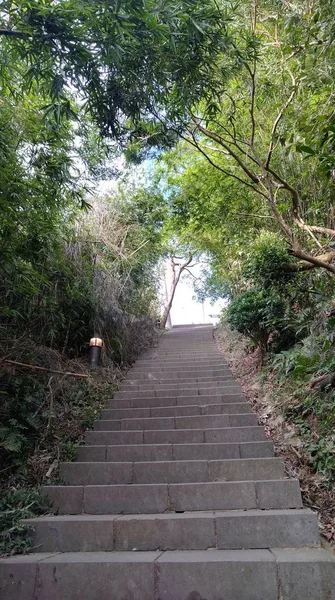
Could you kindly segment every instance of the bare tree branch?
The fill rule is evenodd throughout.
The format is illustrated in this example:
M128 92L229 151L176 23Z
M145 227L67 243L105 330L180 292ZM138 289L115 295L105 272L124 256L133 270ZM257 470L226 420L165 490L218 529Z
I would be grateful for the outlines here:
M224 142L220 135L205 128L199 123L195 122L198 130L206 136L213 140L226 149L228 153L232 156L242 169L244 172L251 180L254 184L258 184L259 180L258 176L251 172L239 156L231 149L229 145Z
M243 216L257 218L266 219L270 219L275 220L277 219L273 216L269 215L262 215L249 213L239 212L241 213L236 213L237 216Z
M28 36L26 33L17 31L16 30L0 29L0 36L11 37L19 38L24 39L28 37Z
M279 124L286 110L293 100L296 94L296 89L293 89L289 97L280 110L274 122L271 132L271 138L270 142L266 161L265 166L266 170L269 167L271 160L275 144L274 138Z
M333 229L328 228L320 226L309 226L309 229L318 233L322 233L328 235L335 236L335 230Z
M297 270L307 270L316 267L323 268L335 275L335 266L329 263L335 260L335 251L330 252L326 254L315 257L303 251L298 248L293 248L288 251L290 255L291 255L311 265L309 268L307 265L297 265Z
M189 143L197 149L208 161L212 166L220 171L224 174L235 179L244 185L250 188L255 192L263 197L268 200L268 197L260 190L255 187L250 183L231 172L224 169L213 161L204 151L200 145L196 141L194 136L192 132L189 132L193 139L193 141L186 137L181 134L180 137Z

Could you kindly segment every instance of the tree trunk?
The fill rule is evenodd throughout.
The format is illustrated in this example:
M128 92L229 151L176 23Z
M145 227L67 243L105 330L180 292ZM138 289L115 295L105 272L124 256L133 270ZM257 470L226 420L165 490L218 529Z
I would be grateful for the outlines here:
M185 262L181 264L176 265L172 257L170 260L172 275L172 280L169 293L167 299L166 303L161 320L161 328L165 329L170 313L177 286L179 282L182 273L190 264L194 255L190 255L189 259ZM179 266L178 270L175 269Z

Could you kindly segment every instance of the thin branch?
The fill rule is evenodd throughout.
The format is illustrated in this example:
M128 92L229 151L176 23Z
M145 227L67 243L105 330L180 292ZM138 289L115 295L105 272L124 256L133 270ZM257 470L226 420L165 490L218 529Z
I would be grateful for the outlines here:
M273 216L269 215L263 215L248 213L240 212L242 213L236 213L237 216L243 216L257 218L266 219L270 219L275 220L277 219Z
M256 87L255 85L256 63L256 59L254 59L254 66L251 77L251 102L250 109L251 125L251 129L250 144L253 148L254 144L255 136L256 124L254 111L255 103L255 91Z
M294 188L274 170L268 166L266 171L270 173L282 184L277 190L278 191L281 189L285 189L291 194L293 210L293 215L294 221L299 228L304 230L308 233L315 243L320 249L323 249L322 245L314 235L310 227L305 222L300 215L299 199L299 195L296 189Z
M278 126L282 118L284 113L293 100L296 94L296 89L293 89L289 97L280 110L274 122L271 132L271 138L268 151L267 158L265 165L265 167L267 170L270 164L275 144L274 139ZM295 86L295 80L293 77L294 81Z
M184 270L188 272L193 278L197 280L199 278L195 276L189 269L190 268L185 267Z
M256 57L254 56L253 62L253 66L251 72L251 102L250 106L251 128L250 144L253 148L254 143L256 127L255 114L255 104L256 82L256 70L257 66ZM253 8L252 27L253 35L255 35L257 22L257 13L258 5L257 0L254 0L253 4Z
M294 222L296 223L299 228L307 232L316 244L321 250L324 249L322 245L316 237L308 224L306 224L304 220L299 216L301 215L296 215L294 218Z
M3 362L10 364L14 366L47 372L63 375L84 378L88 378L87 374L80 373L66 372L61 371L47 368L38 366L7 359L4 359Z
M28 35L25 33L13 30L1 29L0 30L0 35L7 37L13 37L23 39L28 38Z
M273 191L273 183L269 176L267 172L265 172L265 176L267 181L267 186L269 193L268 199L273 213L280 227L284 234L288 239L292 245L294 241L294 236L293 232L282 216L277 207L276 202L276 195L278 192L278 187L274 194Z
M190 134L192 135L193 141L189 140L191 139L180 134L180 137L186 141L198 150L206 159L212 166L227 176L232 178L238 181L244 185L250 188L255 192L263 197L268 200L268 197L262 192L247 181L244 180L238 176L231 172L224 169L214 162L204 151L198 144L195 140L194 136L191 131Z
M226 149L228 153L232 156L242 169L246 175L250 178L253 183L257 184L259 183L259 179L256 175L251 172L241 159L227 144L223 142L221 136L201 126L201 124L196 122L195 124L201 133L213 140Z

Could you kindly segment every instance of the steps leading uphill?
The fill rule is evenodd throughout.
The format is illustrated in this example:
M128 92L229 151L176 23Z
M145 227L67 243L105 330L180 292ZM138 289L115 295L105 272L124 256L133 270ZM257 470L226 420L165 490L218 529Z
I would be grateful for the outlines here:
M93 430L86 433L86 445L80 448L76 462L62 464L61 472L64 485L46 487L45 491L52 500L56 515L29 520L35 529L35 554L4 559L0 563L0 600L335 600L335 560L332 554L321 548L316 517L309 509L303 509L298 481L286 478L282 460L274 457L273 444L267 438L216 346L212 326L184 326L175 328L162 336L159 345L135 364Z

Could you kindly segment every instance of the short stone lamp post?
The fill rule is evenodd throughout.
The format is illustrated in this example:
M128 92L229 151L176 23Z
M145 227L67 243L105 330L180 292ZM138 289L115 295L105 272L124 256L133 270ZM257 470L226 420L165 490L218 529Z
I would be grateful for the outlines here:
M89 365L94 368L99 366L101 358L101 352L103 345L103 340L98 337L94 337L90 339L89 346Z

